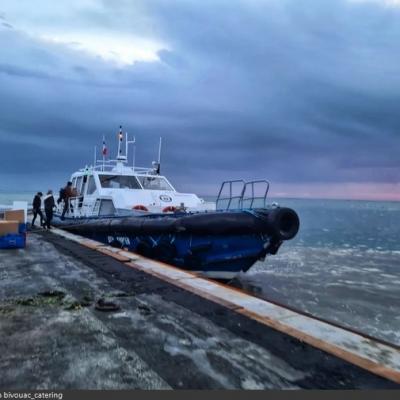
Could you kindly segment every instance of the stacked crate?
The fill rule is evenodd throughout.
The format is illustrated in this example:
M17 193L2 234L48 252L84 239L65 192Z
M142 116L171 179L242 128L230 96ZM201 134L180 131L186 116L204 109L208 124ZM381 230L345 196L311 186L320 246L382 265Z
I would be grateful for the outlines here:
M0 249L9 249L24 248L26 244L26 236L27 230L25 218L25 210L5 210L4 213L4 218L0 220Z

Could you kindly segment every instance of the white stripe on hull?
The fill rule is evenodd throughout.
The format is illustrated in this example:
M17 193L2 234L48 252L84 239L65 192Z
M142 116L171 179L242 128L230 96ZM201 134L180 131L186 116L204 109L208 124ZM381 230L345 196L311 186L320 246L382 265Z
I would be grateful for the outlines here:
M231 280L232 279L240 273L240 271L188 271L191 272L197 273L200 275L208 278L217 279Z

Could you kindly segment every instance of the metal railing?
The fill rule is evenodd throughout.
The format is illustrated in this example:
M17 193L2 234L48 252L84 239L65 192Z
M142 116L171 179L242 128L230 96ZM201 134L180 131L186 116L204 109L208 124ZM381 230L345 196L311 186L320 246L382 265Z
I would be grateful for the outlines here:
M219 210L248 209L253 209L254 207L261 208L266 208L266 200L270 186L268 181L264 180L257 180L246 182L243 180L230 180L228 181L224 181L221 185L216 202L216 209Z
M241 209L245 208L252 209L255 205L259 208L266 208L266 199L268 194L269 188L269 182L265 180L255 180L253 181L246 182L243 191L241 202ZM259 204L256 204L257 200L261 200ZM246 196L249 191L250 193L246 198ZM259 194L261 195L257 195L257 189Z
M102 196L89 202L85 202L83 196L78 196L74 197L71 197L66 200L68 205L66 212L64 216L71 218L93 217L101 215L114 215L116 211L114 207L113 200L112 196ZM110 208L109 212L104 213L102 210L102 203L107 201L112 203L112 211ZM65 199L57 205L57 213L62 214L64 209L65 203Z
M88 207L83 205L83 196L79 196L75 197L71 197L67 199L60 202L57 206L57 212L61 214L62 214L64 209L65 203L65 201L68 203L67 210L65 214L66 217L70 217L75 218L91 215L88 211Z
M218 195L216 202L216 210L226 209L226 210L230 209L233 201L237 200L238 204L236 208L240 208L241 202L242 197L243 199L243 190L246 184L244 180L231 180L222 182ZM225 201L227 203L226 207L222 206Z
M92 171L103 172L111 172L115 171L116 165L112 164L108 164L110 165L99 165L85 169L80 169L79 172L88 172ZM125 171L128 171L133 173L144 174L149 175L147 174L152 174L155 170L152 168L136 167L128 166L124 165L123 167Z

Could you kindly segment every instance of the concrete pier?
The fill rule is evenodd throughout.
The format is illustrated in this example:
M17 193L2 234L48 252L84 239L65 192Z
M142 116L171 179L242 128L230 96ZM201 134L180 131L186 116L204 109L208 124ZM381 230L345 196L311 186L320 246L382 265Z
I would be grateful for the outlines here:
M239 291L153 261L57 230L52 233L39 231L29 234L27 249L0 252L0 389L174 389L294 389L298 388L343 389L400 388L400 353L397 347L369 339L282 308ZM120 306L118 311L107 312L96 310L95 305L100 298Z

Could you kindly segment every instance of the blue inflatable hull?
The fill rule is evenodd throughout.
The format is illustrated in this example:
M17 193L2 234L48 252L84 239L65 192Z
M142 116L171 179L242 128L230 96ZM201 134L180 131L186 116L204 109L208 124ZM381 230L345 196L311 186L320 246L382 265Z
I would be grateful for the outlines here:
M262 259L268 254L275 254L284 240L291 238L298 232L298 215L289 209L280 209L279 212L273 210L226 212L220 212L170 215L149 215L129 217L66 218L62 221L57 214L52 223L74 233L117 247L125 248L149 258L159 260L186 270L197 272L207 277L228 280L241 272L246 272L257 260Z

